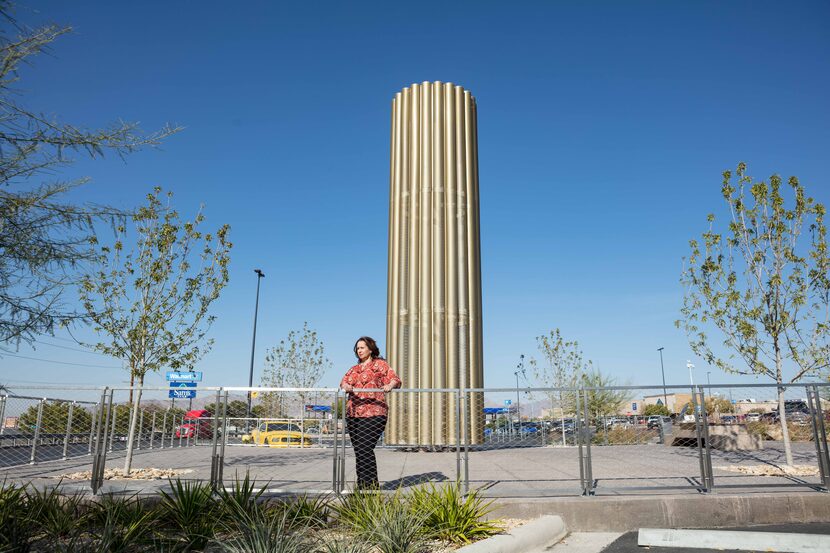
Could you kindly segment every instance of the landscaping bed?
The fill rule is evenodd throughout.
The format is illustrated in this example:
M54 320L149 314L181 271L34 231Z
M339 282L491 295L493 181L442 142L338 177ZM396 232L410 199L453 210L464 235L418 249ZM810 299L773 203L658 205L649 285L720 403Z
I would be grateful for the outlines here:
M29 486L1 485L0 494L0 551L89 552L199 551L241 553L407 553L448 552L468 543L502 532L506 525L498 521L485 520L491 506L475 493L463 495L458 485L428 486L390 493L364 491L338 497L316 497L304 496L275 499L262 497L263 487L246 478L227 490L213 491L208 484L195 481L170 480L170 489L152 497L105 495L91 499L79 494L64 494L57 488L35 489Z

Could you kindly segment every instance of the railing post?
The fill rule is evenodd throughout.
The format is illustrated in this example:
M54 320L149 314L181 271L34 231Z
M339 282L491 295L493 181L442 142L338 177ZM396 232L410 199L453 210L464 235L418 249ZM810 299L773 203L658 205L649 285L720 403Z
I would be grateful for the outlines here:
M464 456L463 460L464 474L464 490L465 494L469 493L469 464L470 438L468 431L471 425L471 421L469 420L472 415L470 411L470 406L472 402L469 389L462 388L461 392L462 426L462 430L461 434L464 447Z
M93 460L93 464L90 484L93 494L97 495L98 490L102 487L104 468L106 460L107 443L106 445L107 426L108 418L112 411L113 394L111 390L109 394L109 402L107 402L108 389L105 387L102 392L101 399L96 417L95 450Z
M821 408L821 399L818 385L812 385L807 387L807 394L808 404L811 414L811 419L814 440L817 454L819 473L822 483L826 491L830 491L830 454L828 450L827 436L824 421L824 414Z
M5 395L0 397L0 435L3 435L5 430L5 410L8 397L9 396Z
M33 437L32 446L30 457L30 464L35 464L35 459L42 421L42 416L44 404L46 400L45 398L39 401L38 410L37 412L35 429Z
M157 411L153 410L152 414L150 438L149 449L153 450L154 446L154 437L156 430L156 419Z
M162 423L162 426L160 440L160 449L164 449L165 435L166 429L167 417L169 409L169 407L165 410Z
M700 491L705 492L709 492L713 487L713 483L711 459L711 446L708 431L708 421L705 406L705 398L703 386L699 386L697 390L692 386L692 397L693 407L695 414L695 423L697 444L699 459L700 474L702 487Z
M219 447L219 451L217 465L217 481L219 486L223 488L224 478L223 474L224 472L225 446L226 448L228 429L228 405L229 393L225 389L222 407L222 430L221 443Z
M141 446L141 437L143 430L144 410L141 410L139 406L139 416L138 431L136 434L136 443L134 443L135 450L140 450Z
M110 398L111 409L110 409L112 416L112 421L110 437L109 442L109 452L113 452L113 447L115 435L117 416L117 410L118 406L113 403L113 393L111 393Z
M594 495L595 492L592 471L591 443L590 416L588 393L588 389L583 389L583 405L584 423L581 434L582 438L585 443L585 471L586 495Z
M73 402L69 404L68 411L66 430L65 435L63 452L62 459L65 460L67 459L69 440L70 440L72 425L73 411L75 404L74 400Z
M210 484L215 492L218 488L218 481L217 477L218 471L218 460L219 462L217 451L218 440L220 433L219 429L220 417L219 413L221 409L220 401L221 399L221 390L217 390L216 394L215 407L213 417L213 429L212 444L211 461Z
M93 406L90 413L90 432L88 440L88 451L87 455L91 455L93 448L93 441L96 429L97 420L98 416L98 412L101 407L100 403Z
M456 422L456 427L455 431L456 439L456 486L462 481L461 464L461 402L462 400L460 387L456 392L456 414L455 418Z

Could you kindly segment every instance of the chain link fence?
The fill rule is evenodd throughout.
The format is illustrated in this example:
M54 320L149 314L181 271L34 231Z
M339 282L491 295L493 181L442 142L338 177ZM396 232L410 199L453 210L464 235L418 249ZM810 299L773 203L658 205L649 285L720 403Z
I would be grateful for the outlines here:
M35 389L0 395L0 479L67 486L99 493L109 491L151 492L166 485L168 478L203 480L221 488L247 476L270 492L309 493L345 493L359 484L390 490L431 482L455 481L486 496L547 496L699 492L798 486L823 491L830 489L827 426L830 422L830 386L823 384L769 385L707 385L590 388L402 389L382 395L390 405L389 419L375 422L348 418L345 407L346 393L332 388L200 388L198 400L170 399L169 388Z

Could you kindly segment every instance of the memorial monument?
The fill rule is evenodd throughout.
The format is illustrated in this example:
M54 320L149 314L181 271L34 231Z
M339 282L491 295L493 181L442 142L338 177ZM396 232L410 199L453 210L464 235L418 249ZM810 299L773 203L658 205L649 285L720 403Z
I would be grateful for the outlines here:
M389 362L401 376L404 388L462 389L483 387L482 338L482 318L476 101L469 91L449 83L426 82L405 88L393 98L392 109L387 326L387 354ZM425 447L453 445L459 436L466 442L477 443L483 439L482 393L467 394L465 402L457 402L458 392L392 393L385 442L391 444Z

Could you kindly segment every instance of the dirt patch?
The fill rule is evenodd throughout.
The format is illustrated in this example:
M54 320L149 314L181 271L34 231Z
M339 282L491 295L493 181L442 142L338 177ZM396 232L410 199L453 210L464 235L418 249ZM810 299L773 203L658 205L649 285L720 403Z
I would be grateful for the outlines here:
M814 476L818 475L818 468L810 465L795 465L791 467L786 465L780 466L764 464L762 465L734 465L720 466L712 467L715 469L745 474L755 476Z
M135 469L131 470L130 474L126 476L122 469L113 468L104 470L103 480L156 480L172 478L193 472L193 469L167 469L147 468ZM54 477L67 480L87 480L91 479L91 471L83 471L59 475Z

